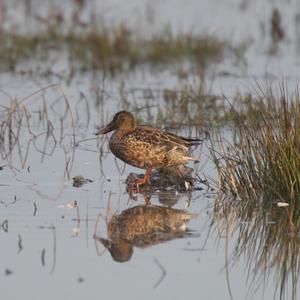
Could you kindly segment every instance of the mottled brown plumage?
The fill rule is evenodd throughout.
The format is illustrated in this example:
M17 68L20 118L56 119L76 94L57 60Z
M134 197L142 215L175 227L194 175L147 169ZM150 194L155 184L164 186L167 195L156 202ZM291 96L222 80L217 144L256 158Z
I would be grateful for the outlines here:
M190 139L178 136L174 134L157 129L150 126L137 126L134 116L130 112L122 111L116 114L111 122L97 133L100 134L104 134L111 131L115 131L112 135L109 142L109 146L113 154L123 161L133 166L140 168L147 169L144 179L138 180L137 185L147 183L150 177L152 169L161 167L181 165L190 160L196 160L189 155L189 149L191 146L199 144L199 140Z
M184 210L168 208L169 207L155 206L140 205L125 210L119 214L112 217L107 226L107 239L97 238L110 252L112 256L116 261L123 262L129 260L133 253L133 247L141 247L143 248L177 238L190 234L186 230L186 223L196 215L191 214Z

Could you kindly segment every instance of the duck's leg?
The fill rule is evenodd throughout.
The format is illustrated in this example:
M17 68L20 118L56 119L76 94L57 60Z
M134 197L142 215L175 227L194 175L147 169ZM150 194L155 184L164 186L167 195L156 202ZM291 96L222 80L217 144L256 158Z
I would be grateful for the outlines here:
M135 179L135 183L137 187L137 188L141 185L143 185L147 183L149 183L153 168L154 167L149 167L146 171L146 172L143 178L139 179Z

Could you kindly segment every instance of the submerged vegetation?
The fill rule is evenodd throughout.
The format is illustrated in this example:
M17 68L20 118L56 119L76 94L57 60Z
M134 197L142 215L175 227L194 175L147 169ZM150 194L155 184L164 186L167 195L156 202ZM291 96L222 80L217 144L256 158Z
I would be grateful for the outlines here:
M155 66L163 64L178 64L185 61L189 62L195 67L202 69L207 68L210 64L219 62L223 58L225 49L230 49L228 41L222 40L208 34L199 35L195 35L188 33L175 35L168 29L149 37L142 37L137 34L124 25L120 25L114 29L108 29L104 26L99 28L91 25L90 29L85 29L84 32L73 29L67 32L62 31L60 27L53 29L29 34L6 32L0 32L0 53L2 69L11 70L16 70L19 65L25 62L29 59L33 59L37 62L47 60L54 57L54 61L60 60L62 52L64 54L69 63L69 69L75 71L101 70L113 75L121 71L129 71L134 69L138 66L149 64L151 66Z
M51 157L58 148L63 151L65 157L64 178L70 178L70 174L74 160L74 154L76 142L76 132L75 128L79 119L74 116L73 110L68 99L59 85L51 85L39 90L31 95L22 99L16 99L10 98L9 104L0 105L0 159L7 162L7 166L14 172L23 169L30 168L29 164L30 153L33 151L40 156L41 163L47 157Z
M83 17L88 1L74 1L71 6L73 11L69 17L65 16L59 9L52 8L45 17L31 11L30 1L24 3L27 12L25 26L5 26L7 18L3 10L0 22L0 62L2 71L11 71L30 72L38 70L40 74L50 74L58 72L52 68L56 64L64 64L65 70L71 73L78 71L103 71L107 74L115 75L119 72L133 70L138 66L147 66L151 68L161 65L189 66L189 70L197 72L205 70L212 64L220 62L225 56L232 56L237 62L245 51L244 47L234 47L228 39L218 37L207 32L199 34L190 32L182 33L175 33L168 24L157 32L140 30L138 25L131 27L123 23L112 25L102 21L101 17L91 14L88 19ZM151 22L146 25L151 28Z
M178 130L183 129L187 130L189 135L198 134L203 134L203 131L210 132L235 124L236 116L235 109L237 109L244 118L256 118L253 104L256 100L254 96L250 94L243 95L238 91L231 97L230 101L223 96L212 93L212 87L202 78L196 80L192 83L186 82L175 88L155 89L148 88L143 90L139 89L128 89L123 84L119 90L122 108L133 112L142 120L146 120L147 123L151 123L158 127L163 127L170 130Z
M267 208L265 203L257 203L245 197L239 201L234 201L231 196L225 196L216 200L215 207L215 214L216 228L219 236L225 237L232 245L233 249L228 258L228 264L230 269L241 261L246 261L245 270L249 287L249 294L252 295L258 292L259 288L267 289L274 284L275 288L272 287L274 298L287 299L297 299L297 287L299 278L300 266L299 253L300 249L299 232L300 219L299 208L282 207L275 205L269 205Z

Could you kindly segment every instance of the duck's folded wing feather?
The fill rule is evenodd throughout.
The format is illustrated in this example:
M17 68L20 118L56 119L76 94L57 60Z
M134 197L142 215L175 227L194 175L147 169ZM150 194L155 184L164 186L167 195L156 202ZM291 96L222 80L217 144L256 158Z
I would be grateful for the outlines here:
M172 133L162 131L158 129L150 127L151 126L140 126L135 129L134 134L136 139L150 144L154 146L172 148L172 146L174 146L187 149L187 148L197 144L201 142L198 140L194 140L178 136Z

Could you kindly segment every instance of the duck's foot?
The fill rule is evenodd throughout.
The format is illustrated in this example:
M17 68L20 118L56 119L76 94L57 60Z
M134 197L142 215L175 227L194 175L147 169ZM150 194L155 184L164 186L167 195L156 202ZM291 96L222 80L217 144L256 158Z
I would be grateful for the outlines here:
M134 180L134 184L136 188L136 191L139 192L139 188L141 185L145 185L150 183L150 178L152 173L152 169L154 168L151 167L147 169L145 174L143 178L137 178Z
M145 179L145 175L144 178L138 178L134 180L134 184L138 189L139 187L139 186L147 184L149 184L149 179Z

